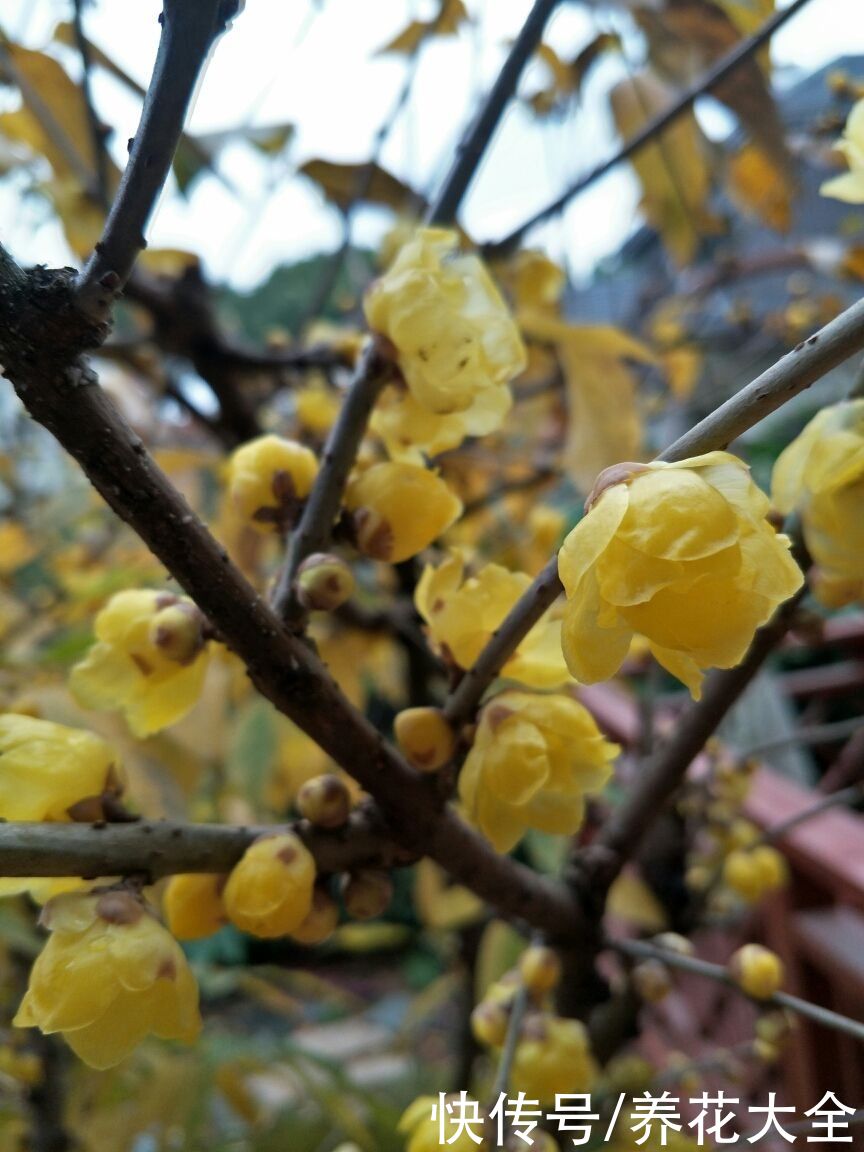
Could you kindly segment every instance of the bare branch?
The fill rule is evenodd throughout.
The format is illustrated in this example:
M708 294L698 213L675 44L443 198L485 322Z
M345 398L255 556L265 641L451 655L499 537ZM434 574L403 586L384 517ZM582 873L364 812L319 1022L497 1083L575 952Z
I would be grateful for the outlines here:
M534 5L512 47L503 67L470 128L458 147L454 162L440 191L427 212L426 219L429 224L449 224L455 219L464 196L509 101L513 95L524 68L540 41L547 22L559 0L536 0Z
M806 585L779 609L770 623L758 631L743 662L735 668L714 672L708 680L702 699L688 710L677 724L670 742L660 750L650 765L641 770L626 798L613 813L593 843L586 849L583 857L594 878L607 885L618 875L625 863L635 855L645 836L664 806L680 785L690 764L731 707L751 682L766 659L786 633L806 591Z
M553 201L501 240L483 245L481 251L486 259L503 258L516 248L528 232L561 212L569 202L592 186L621 162L633 156L658 136L681 115L688 110L699 97L710 93L768 42L777 30L802 8L809 0L793 0L790 4L770 18L756 33L740 42L698 81L693 84L663 113L652 120L612 156L572 184Z
M90 44L84 32L82 11L84 0L73 0L73 30L82 65L81 89L85 105L91 141L95 174L95 191L103 209L108 210L110 197L108 157L105 146L105 130L98 117L93 100L92 87L92 56Z
M374 339L366 345L345 400L329 436L322 456L320 469L298 525L293 532L286 561L281 571L273 599L274 611L295 627L305 622L306 614L299 604L294 593L294 580L301 563L308 555L326 550L340 509L347 479L353 465L371 413L379 393L394 371L392 363L382 355L378 342Z
M166 180L196 87L212 46L240 9L240 0L165 0L161 17L162 33L151 82L144 103L141 120L115 200L111 208L103 236L77 283L78 306L94 320L105 322L114 300L129 277L138 254L146 246L145 229Z
M551 559L526 592L513 607L471 667L465 674L446 702L444 714L455 729L471 720L486 690L523 639L563 591L558 575L556 554Z
M863 300L853 305L785 356L662 452L657 459L672 462L727 447L730 442L864 347L864 304ZM452 704L456 716L463 722L470 714L465 707L479 703L482 693L530 629L563 589L557 573L557 557L553 557L516 604L487 647L492 649L488 656L484 649L473 669L472 685L459 685L464 703ZM476 670L481 667L487 670L482 678Z
M652 959L691 974L705 977L726 985L745 995L740 986L723 966L659 947L651 943L638 940L611 939L606 941L607 947L634 960ZM761 1007L772 1007L786 1009L828 1028L864 1042L864 1024L845 1016L784 992L777 992L773 996L753 1001Z

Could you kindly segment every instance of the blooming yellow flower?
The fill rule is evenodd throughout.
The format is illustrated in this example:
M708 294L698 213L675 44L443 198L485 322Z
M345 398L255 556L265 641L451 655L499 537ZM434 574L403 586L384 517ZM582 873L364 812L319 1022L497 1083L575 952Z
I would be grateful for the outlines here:
M849 165L849 171L823 183L820 189L821 194L849 203L859 204L864 203L864 99L860 99L852 108L848 116L842 139L834 146L845 155Z
M442 1147L450 1148L455 1152L486 1152L488 1145L484 1140L479 1144L470 1136L483 1137L483 1120L477 1120L458 1131L461 1117L468 1121L473 1115L471 1101L456 1101L452 1115L445 1114L442 1122L437 1110L441 1108L441 1098L422 1096L414 1100L402 1115L397 1127L397 1131L408 1136L405 1152L439 1152ZM443 1132L446 1143L442 1145L440 1137ZM478 1114L482 1117L482 1108Z
M232 454L228 463L227 476L229 498L241 518L261 533L284 532L294 525L301 502L309 495L318 471L318 462L313 451L296 442L269 433L243 445Z
M225 875L201 873L197 874L180 874L172 876L166 886L163 898L163 910L170 932L179 939L188 940L201 939L212 935L223 927L227 921L222 895L226 879Z
M501 426L511 406L510 390L501 388L487 389L480 393L470 411L437 414L424 407L408 389L391 386L383 390L371 417L370 427L383 441L389 455L393 460L420 465L427 458L459 446L467 435L485 435Z
M105 803L120 796L125 786L125 775L113 750L101 739L90 732L19 714L0 715L0 820L63 822L78 819L88 821L103 816ZM0 877L0 897L26 892L41 903L59 892L82 888L86 883L76 878Z
M397 563L418 554L453 524L462 512L462 503L435 472L410 464L390 462L374 465L356 475L349 483L345 497L346 508L353 514L357 546L361 552L376 559Z
M122 791L124 779L118 759L108 744L92 733L24 715L10 714L0 715L0 819L15 821L68 821L74 817L70 810L84 800L110 794L117 797Z
M139 738L148 736L178 721L195 705L201 692L208 662L208 655L201 630L203 621L191 602L172 595L150 590L131 590L115 594L96 617L94 629L97 641L83 662L76 664L70 676L70 688L77 701L85 708L122 710L133 733ZM196 630L197 640L194 644L186 634L179 643L175 630L164 631L165 610L179 607ZM176 612L169 614L174 622Z
M191 1042L201 1031L197 987L181 948L136 896L125 890L98 893L67 893L51 899L42 912L42 923L52 934L32 969L29 986L13 1023L19 1027L37 1027L45 1034L61 1033L75 1053L93 1068L104 1069L121 1062L147 1034Z
M539 1100L541 1107L554 1105L556 1094L590 1092L599 1071L591 1053L587 1031L580 1021L552 1016L546 1016L527 1023L523 1036L517 1045L511 1072L511 1088L513 1093L524 1092L528 1098Z
M231 922L244 931L265 938L278 937L292 933L305 919L312 909L313 893L316 871L314 859L299 837L290 832L261 837L247 849L243 857L230 874L223 895L225 908Z
M620 668L635 632L645 635L655 659L687 685L695 699L700 696L703 668L736 666L744 656L756 631L801 584L804 578L789 553L790 541L765 520L770 502L752 482L746 464L726 452L716 452L671 464L636 465L636 473L606 488L580 523L570 532L559 553L559 573L568 598L562 633L564 654L573 675L587 684L609 678Z
M488 564L466 579L464 558L454 550L438 567L426 566L415 591L415 605L428 626L429 634L436 649L464 669L470 668L515 603L531 584L531 578L526 573L510 571L496 564ZM561 649L561 619L556 609L552 609L532 628L502 669L502 676L539 688L555 688L569 681L570 677Z
M529 827L554 834L572 834L580 827L584 813L584 794L598 792L607 781L618 747L605 740L587 709L573 698L562 695L537 695L509 690L496 696L482 711L475 740L459 777L459 794L468 820L477 826L499 851L509 851Z
M800 512L805 543L815 565L813 580L815 595L829 607L840 607L864 598L864 405L864 399L855 399L822 409L777 459L772 476L772 497L779 510L785 514Z
M455 232L437 229L421 229L402 249L388 272L373 284L364 301L365 315L372 330L388 337L397 349L398 364L407 385L419 404L433 413L465 413L467 432L481 434L474 424L475 413L488 429L488 401L481 399L486 391L506 391L508 382L525 367L526 356L519 332L490 276L477 256L458 253L459 240Z

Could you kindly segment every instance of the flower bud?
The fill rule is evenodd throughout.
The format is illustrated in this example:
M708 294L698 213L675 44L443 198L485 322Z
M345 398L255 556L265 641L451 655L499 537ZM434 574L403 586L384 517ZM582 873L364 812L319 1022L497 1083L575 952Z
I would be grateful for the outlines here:
M332 773L327 773L314 777L303 784L297 794L296 805L301 815L320 828L333 829L343 826L348 820L351 809L351 797L347 786L342 778Z
M153 617L150 624L149 640L165 656L182 665L190 664L204 647L204 616L196 606L188 601L178 601L160 608Z
M338 904L323 888L316 886L313 893L311 909L305 918L290 934L292 939L307 946L321 944L331 936L339 924L340 914Z
M641 999L650 1003L657 1003L663 1000L671 990L672 984L671 977L667 966L657 959L647 959L634 966L631 973L632 984Z
M354 919L363 920L373 919L383 914L389 905L393 895L393 885L390 875L382 870L362 869L348 876L343 880L342 895L343 901L347 914Z
M488 1047L499 1047L505 1042L509 1021L509 1013L506 1006L500 1003L484 1000L475 1006L471 1015L471 1026L473 1034L478 1043Z
M317 611L332 611L347 601L354 591L354 576L347 564L335 555L323 553L315 553L306 558L299 567L296 579L297 598L305 609Z
M280 937L294 932L310 912L316 873L314 858L296 834L289 832L261 837L247 849L242 859L231 872L224 890L224 903L229 918L233 924L242 930L264 938Z
M258 531L264 533L283 532L292 527L296 520L300 504L309 495L318 470L318 463L313 451L298 443L272 434L259 437L243 445L232 454L228 467L228 484L230 498L239 515Z
M225 875L200 873L202 874L181 874L172 876L167 884L163 899L163 910L168 927L173 936L182 940L193 940L208 937L221 929L227 922L222 894L226 879Z
M397 743L411 764L419 770L425 772L434 772L452 760L455 747L455 736L453 730L440 709L432 707L416 707L404 710L397 715L394 724L394 731Z
M665 932L659 934L654 937L652 943L660 948L680 956L692 956L694 952L693 946L690 940L680 934L673 932Z
M774 952L758 944L747 944L734 953L727 966L731 976L746 994L756 999L768 999L782 987L784 976L784 968L781 960Z
M561 966L559 958L555 951L547 947L532 944L522 955L519 962L519 969L522 980L529 992L536 996L541 996L551 991L558 985L561 975Z

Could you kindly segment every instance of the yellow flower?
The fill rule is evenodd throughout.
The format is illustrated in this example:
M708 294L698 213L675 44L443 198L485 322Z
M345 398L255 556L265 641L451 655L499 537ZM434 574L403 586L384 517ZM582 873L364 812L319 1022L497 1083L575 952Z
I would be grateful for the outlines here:
M100 738L89 732L19 714L5 714L0 717L0 819L15 821L68 821L74 817L70 810L85 800L100 798L106 794L117 796L122 792L124 780L120 765L112 749Z
M750 479L746 464L726 452L716 452L672 464L634 465L638 472L607 488L566 539L559 553L559 573L567 595L562 637L564 654L573 676L588 684L614 676L627 654L634 632L645 636L655 658L699 698L703 669L733 667L743 659L757 628L769 620L778 605L796 592L804 578L789 553L789 538L776 532L765 518L770 503Z
M172 595L149 590L130 590L114 595L95 619L96 642L84 661L74 666L70 678L70 688L77 701L85 708L122 710L134 735L140 738L153 734L181 719L196 703L202 690L208 659L201 631L201 619L191 602ZM164 610L180 606L192 621L197 618L197 643L191 643L187 635L179 645L176 632L163 630Z
M501 852L511 849L529 827L553 834L572 834L581 826L584 813L584 794L598 792L608 779L618 747L605 740L589 712L578 701L564 695L537 695L509 690L498 695L483 709L474 743L459 778L459 793L467 817Z
M864 203L864 98L857 101L850 111L842 139L834 146L845 155L849 165L849 171L823 183L820 189L822 195L838 199L848 203L859 204Z
M815 595L829 607L840 607L864 598L864 405L864 399L855 399L822 409L777 459L772 476L772 497L779 510L785 514L800 512L806 546L816 566L813 581Z
M517 1045L511 1072L511 1088L513 1093L524 1092L528 1098L539 1100L541 1107L554 1105L556 1094L590 1092L599 1071L591 1053L586 1028L580 1021L550 1016L527 1022L522 1038Z
M487 564L475 575L465 578L465 564L462 556L454 550L445 561L436 568L426 566L416 589L415 605L428 626L430 636L436 648L464 669L470 668L515 603L531 584L531 578L526 573L510 571L496 564ZM561 651L561 620L554 609L546 613L521 642L502 670L501 675L538 688L553 688L569 682L570 676Z
M408 1137L405 1152L439 1152L443 1146L457 1152L485 1152L489 1145L484 1141L478 1144L471 1136L482 1137L483 1133L482 1119L467 1125L473 1115L471 1099L461 1100L453 1098L453 1113L449 1114L445 1112L442 1123L438 1111L442 1106L441 1097L423 1096L413 1101L402 1115L397 1127L398 1132ZM453 1140L464 1116L466 1125ZM442 1145L440 1139L442 1132L446 1142ZM478 1113L482 1118L482 1109Z
M170 932L179 939L188 940L201 939L212 935L223 927L227 921L222 895L226 879L224 875L202 873L198 874L180 874L172 876L167 884L163 898L163 910Z
M261 937L270 938L291 934L303 922L312 909L314 884L316 873L314 858L297 836L291 832L262 837L252 844L230 874L223 895L224 904L230 921L242 930Z
M482 434L473 426L476 413L488 432L488 403L482 395L489 391L506 391L508 382L525 367L526 356L519 332L486 269L475 255L459 254L457 233L438 229L422 229L403 247L389 271L371 286L363 304L369 327L389 338L396 347L399 366L408 388L420 405L436 414L465 413L466 429L470 434Z
M229 459L227 472L229 497L236 511L244 521L261 533L284 532L292 527L296 520L300 504L309 495L318 471L318 462L313 452L299 443L270 434L256 438L236 450Z
M422 465L424 459L458 447L469 433L475 436L485 435L499 428L511 406L511 397L508 389L487 389L478 396L469 413L461 412L437 414L424 407L409 390L392 386L383 391L373 412L369 427L383 440L389 456L396 461Z
M0 820L63 822L75 819L88 821L103 818L106 804L122 796L126 776L112 749L100 738L89 732L19 714L0 715ZM26 892L39 903L60 892L88 887L87 883L74 877L2 877L0 881L0 898Z
M788 870L783 856L775 849L767 845L763 845L750 849L738 849L731 852L723 861L723 882L747 903L757 903L765 894L783 887L788 878Z
M55 897L43 909L42 922L52 934L33 967L28 989L13 1023L19 1027L37 1027L45 1034L61 1033L74 1052L91 1067L105 1069L122 1061L147 1034L190 1042L196 1038L201 1028L196 984L181 948L137 897L126 891L108 891L98 894L71 893Z
M727 967L733 979L746 994L756 999L767 999L774 995L782 986L785 974L782 962L776 953L758 944L747 944L737 950L730 959Z
M414 465L392 462L376 464L355 476L349 483L345 498L346 507L353 515L357 546L361 552L376 559L398 563L419 553L451 526L462 512L462 503L436 473Z

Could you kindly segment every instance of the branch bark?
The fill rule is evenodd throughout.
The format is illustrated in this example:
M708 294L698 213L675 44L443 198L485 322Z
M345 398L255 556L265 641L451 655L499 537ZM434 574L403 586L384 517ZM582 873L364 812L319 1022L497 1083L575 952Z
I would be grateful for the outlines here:
M101 239L77 282L78 305L91 319L104 323L108 318L114 301L127 281L140 251L146 246L145 229L166 180L195 90L212 46L241 8L241 0L196 0L195 4L180 0L165 0L161 17L162 33L151 82L144 103L140 125L131 147L130 156Z
M535 4L512 46L504 65L470 129L458 147L454 162L437 196L430 206L425 219L429 225L446 225L453 221L488 145L515 90L524 68L541 40L546 25L559 0L535 0Z

